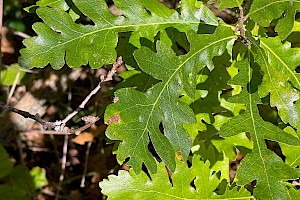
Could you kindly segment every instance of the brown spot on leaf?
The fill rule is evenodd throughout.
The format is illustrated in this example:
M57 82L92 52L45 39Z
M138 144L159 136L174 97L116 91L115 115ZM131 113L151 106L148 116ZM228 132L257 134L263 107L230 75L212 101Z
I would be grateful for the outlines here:
M118 113L114 115L107 121L108 126L109 125L113 123L120 123L120 116Z
M183 157L182 152L178 151L177 153L176 151L176 157L178 160L183 161Z

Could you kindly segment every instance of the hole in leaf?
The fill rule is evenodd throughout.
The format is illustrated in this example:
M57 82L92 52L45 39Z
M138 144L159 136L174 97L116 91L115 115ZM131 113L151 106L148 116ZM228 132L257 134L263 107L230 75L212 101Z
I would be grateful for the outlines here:
M106 0L106 3L108 7L112 5L114 5L114 1L112 0Z
M165 167L167 171L169 180L173 188L172 174L173 175L171 171L169 170L167 166L165 166Z
M153 42L148 39L144 37L142 37L140 38L140 42L141 46L144 46L148 48L154 52L157 53L156 47L156 43L160 38L160 32L158 32L154 38L154 41Z
M272 107L268 105L260 104L257 105L259 112L260 116L264 119L263 120L270 122L275 125L278 125L279 115L278 117L278 112L276 108L277 107Z
M77 7L72 0L66 0L67 5L70 7L69 12L69 14L72 10L74 16L74 14L79 16L79 18L75 20L75 23L86 25L95 25L93 21L88 17L83 14Z
M169 38L172 42L172 46L171 47L177 55L183 55L189 52L190 48L190 45L187 39L187 37L185 33L181 32L176 29L172 27L170 27L165 30Z
M132 32L121 32L119 33L118 34L118 43L116 49L118 56L122 56L122 57L126 64L127 64L135 68L138 68L138 65L133 56L132 56L134 51L137 49L135 46L128 42L132 34Z
M228 184L226 180L224 178L218 185L216 189L215 188L214 192L219 195L223 195L226 191L227 186Z
M194 182L196 178L195 178L190 182L190 186L194 188L196 190L195 182Z
M152 15L151 11L145 7L144 8L147 13L147 14Z
M148 170L145 164L143 163L142 165L142 169L151 181L152 181L152 179Z
M106 1L107 6L109 9L110 13L114 15L115 16L122 16L122 15L121 11L117 8L113 0L110 0Z
M268 149L272 151L278 155L284 162L285 160L286 157L283 155L280 145L279 146L278 142L273 141L265 139L265 143Z
M93 25L94 27L95 24L90 18L82 14L81 14L79 18L75 21L75 23L85 25Z
M149 136L150 143L149 141L148 145L148 149L150 153L151 153L154 158L157 158L155 159L159 162L161 162L161 160L159 156L155 150L155 149L151 140Z
M164 129L163 124L164 123L160 122L159 127L160 132L164 135Z
M198 34L213 34L215 31L217 27L215 26L204 24L200 23L198 27L197 35Z
M245 188L252 194L253 194L253 190L255 187L257 183L256 179L255 181L254 179L253 181L245 185Z

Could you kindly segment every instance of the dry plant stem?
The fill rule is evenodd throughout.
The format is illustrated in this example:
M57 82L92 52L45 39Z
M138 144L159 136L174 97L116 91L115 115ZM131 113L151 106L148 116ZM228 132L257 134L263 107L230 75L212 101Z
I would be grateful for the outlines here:
M20 72L17 72L17 74L15 78L12 86L7 99L6 103L9 104L10 101L12 97L15 90L17 84L19 80L20 74Z
M30 38L31 36L25 33L18 31L14 31L14 33L13 31L14 35L21 36L19 37L26 38Z
M122 62L122 57L119 57L115 63L114 63L112 68L108 73L106 77L101 77L101 80L96 88L90 92L90 93L79 106L78 108L71 113L64 119L60 121L50 122L48 122L42 119L41 118L38 114L34 115L33 115L28 112L11 107L2 102L0 102L0 108L1 108L5 111L11 111L23 116L25 118L30 118L38 122L43 125L44 128L54 128L56 132L61 132L65 134L72 134L77 133L78 135L78 131L75 131L65 126L65 124L82 110L88 102L92 96L96 94L100 89L103 82L106 82L112 80L112 78L115 73L117 68L122 65L123 61ZM85 125L84 127L88 128L89 126Z
M120 56L114 64L112 68L108 73L106 77L107 78L102 79L94 90L93 89L90 93L79 106L78 108L71 113L64 119L60 122L63 124L65 124L76 115L77 115L79 111L83 109L93 95L94 95L100 90L101 86L102 83L105 82L112 80L113 75L115 74L117 68L121 65L122 65L122 56L121 58Z
M88 142L86 152L85 158L84 169L82 176L81 181L80 187L83 188L85 187L85 179L87 171L88 159L90 150L92 143L93 142Z
M34 115L33 115L28 112L14 108L14 107L9 106L2 102L0 102L0 108L1 108L5 111L10 111L18 114L23 116L25 118L30 118L38 122L44 126L53 128L56 126L51 123L53 122L47 122L42 119L41 118L38 114Z
M1 44L2 38L2 28L3 22L2 24L3 16L3 0L0 0L0 36L1 36L0 40L0 44ZM0 47L0 53L1 57L0 64L0 75L1 73L2 68L3 70L2 56L2 52Z
M244 28L244 23L245 19L244 15L244 11L243 7L240 6L239 8L240 12L240 15L238 23L238 29L240 32L240 36L242 40L243 43L248 47L250 47L251 43L247 38L246 35Z
M65 135L64 138L63 150L63 154L61 166L61 173L59 179L59 183L56 193L55 200L58 200L59 198L59 194L61 190L61 186L62 182L64 179L65 168L66 164L67 152L68 144L68 140L69 136L67 135Z

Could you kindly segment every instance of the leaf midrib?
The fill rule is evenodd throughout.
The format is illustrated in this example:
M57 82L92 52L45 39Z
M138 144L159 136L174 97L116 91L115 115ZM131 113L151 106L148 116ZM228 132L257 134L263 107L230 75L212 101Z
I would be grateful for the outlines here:
M234 38L235 36L233 35L213 42L208 45L204 46L204 47L197 51L189 57L177 67L175 71L171 74L169 79L167 80L163 86L163 87L157 97L153 105L147 120L146 125L135 147L134 146L134 150L136 149L137 145L145 133L148 132L148 125L151 118L152 114L153 113L158 102L162 94L167 86L171 80L175 75L181 68L182 66L196 55L200 52L209 47L217 43Z
M40 52L32 56L31 59L35 58L35 57L48 52L54 49L67 44L76 40L104 31L115 30L127 28L129 32L130 28L137 27L151 26L164 25L168 25L173 26L170 24L189 24L187 25L196 24L205 24L213 26L218 26L219 24L209 23L205 22L193 21L169 21L167 22L148 23L143 24L139 24L123 25L119 25L105 28L92 31L88 33L84 33L79 36L65 42L61 43L58 44L49 48L45 51ZM232 27L231 25L224 24L220 24L222 26L229 27L233 28Z
M128 191L132 191L142 193L140 192L147 193L155 193L163 196L172 197L176 199L185 200L214 200L217 198L203 198L199 197L195 198L187 198L181 197L174 195L169 194L154 190L148 190L150 189L144 190L132 188L129 188ZM232 197L222 198L218 198L216 199L223 200L235 200L246 199L250 199L251 197L251 196L249 197ZM197 195L196 193L195 195Z
M252 11L254 12L250 12L244 17L247 18L253 14L260 11L261 10L262 10L272 5L277 3L290 2L290 0L283 0L281 1L275 1L274 3L274 1L268 4L266 4L266 5L261 7L256 10ZM295 0L297 1L294 2L300 2L300 1Z
M256 121L253 112L252 97L251 86L249 89L249 107L252 124L253 129L253 133L255 137L255 141L257 146L259 155L261 160L263 164L263 167L265 174L267 185L267 187L272 198L273 199L272 193L270 187L271 189L270 185L267 171L265 163L263 158L259 141L258 134L256 128L256 124L255 126ZM251 70L250 63L251 63L250 59L249 60L248 71L248 81L250 84L251 80ZM248 59L249 57L250 58L250 51L248 51Z

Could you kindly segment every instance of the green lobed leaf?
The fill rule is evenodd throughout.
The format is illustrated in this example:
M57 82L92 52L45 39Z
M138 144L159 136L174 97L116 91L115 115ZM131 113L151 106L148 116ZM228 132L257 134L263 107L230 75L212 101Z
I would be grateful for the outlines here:
M232 119L227 123L222 126L220 132L223 137L229 137L242 132L249 132L253 143L253 151L246 156L242 161L237 173L237 179L239 184L244 185L256 179L256 186L253 192L254 196L259 199L289 199L288 191L283 182L285 180L297 178L297 173L291 167L287 165L274 153L267 148L264 140L267 139L291 145L299 145L300 143L297 138L285 132L268 122L263 121L259 114L257 106L260 102L260 99L257 93L257 88L260 83L258 72L259 68L252 60L249 53L248 58L237 63L235 67L239 67L239 72L233 80L232 84L241 84L243 88L242 92L238 95L232 98L232 102L243 103L248 106L247 107L244 113Z
M217 24L217 19L212 12L201 3L194 0L182 0L180 14L175 10L169 9L156 0L114 0L115 4L121 12L123 16L115 16L111 14L104 0L88 0L84 1L78 0L73 0L75 6L86 16L91 19L95 25L84 25L75 23L69 14L58 8L41 7L36 10L38 16L42 19L44 23L39 22L34 24L33 27L38 36L24 40L24 44L26 48L21 50L21 55L19 59L20 65L27 68L40 67L44 67L49 63L54 69L59 69L66 64L72 68L81 66L89 63L92 68L99 68L104 64L113 63L116 56L115 48L117 44L118 37L118 33L132 31L130 41L133 45L140 46L140 38L143 37L152 41L157 32L166 28L172 26L180 31L187 31L191 29L197 31L201 21L215 25Z
M242 5L243 1L244 0L219 0L220 3L219 10L224 10L222 9L229 8L238 7Z
M286 158L285 160L286 164L287 164L292 167L296 167L300 166L300 146L293 146L285 144L280 144L281 149L283 154ZM284 131L292 135L293 135L299 139L299 137L295 131L294 129L289 126L285 128Z
M132 166L136 172L140 171L143 162L151 172L156 172L156 166L155 161L148 149L148 145L150 140L159 156L165 164L169 167L171 171L175 171L175 152L180 152L185 159L189 153L192 143L192 141L183 127L183 123L195 123L193 111L184 103L179 101L178 98L183 88L190 97L194 98L195 93L196 81L196 74L206 65L212 69L213 65L212 58L224 52L228 41L234 37L230 28L219 26L214 34L202 35L198 35L191 30L188 34L188 39L191 45L191 49L189 53L183 56L176 56L174 52L162 42L157 41L157 54L144 46L133 54L141 69L146 73L161 81L161 82L155 85L145 93L136 91L132 88L119 89L115 94L119 98L118 102L108 107L105 114L105 122L109 124L106 134L111 140L120 140L121 142L116 153L118 161L122 163L126 158L130 157L128 164ZM163 135L158 129L161 122L163 126Z
M69 7L66 1L64 0L41 0L37 1L35 5L32 5L23 9L28 12L30 12L35 8L40 7L44 7L59 8L65 10L63 11L67 11L69 8Z
M248 12L247 17L249 17L256 22L261 25L265 27L269 26L272 20L277 19L279 19L278 26L276 30L281 38L284 39L290 34L292 30L295 17L296 11L300 9L300 2L293 0L254 0L251 5L249 13ZM280 19L278 18L283 17ZM281 16L283 15L284 17Z
M294 71L300 64L300 49L291 48L291 44L287 42L283 45L278 37L272 38L261 38L259 46L256 41L252 41L253 45L255 48L254 52L256 61L261 67L264 73L262 83L259 87L259 96L264 97L270 93L270 102L271 106L276 106L278 110L278 114L285 123L289 123L296 128L300 125L299 120L300 107L298 99L300 94L298 90L300 89L300 81L299 74Z
M99 183L103 194L107 195L109 200L128 199L155 199L159 200L189 199L251 199L250 193L241 187L239 191L236 187L230 191L227 184L225 194L222 195L218 195L214 192L221 181L217 177L217 175L209 168L210 162L203 163L200 159L200 156L195 155L193 159L191 168L188 168L187 163L177 161L177 166L175 172L171 175L172 183L170 181L165 167L163 163L158 163L158 172L155 174L151 174L151 179L143 172L136 175L132 169L128 172L123 170L119 171L117 176L113 175L108 176L108 180L104 180ZM193 181L194 187L190 186Z

